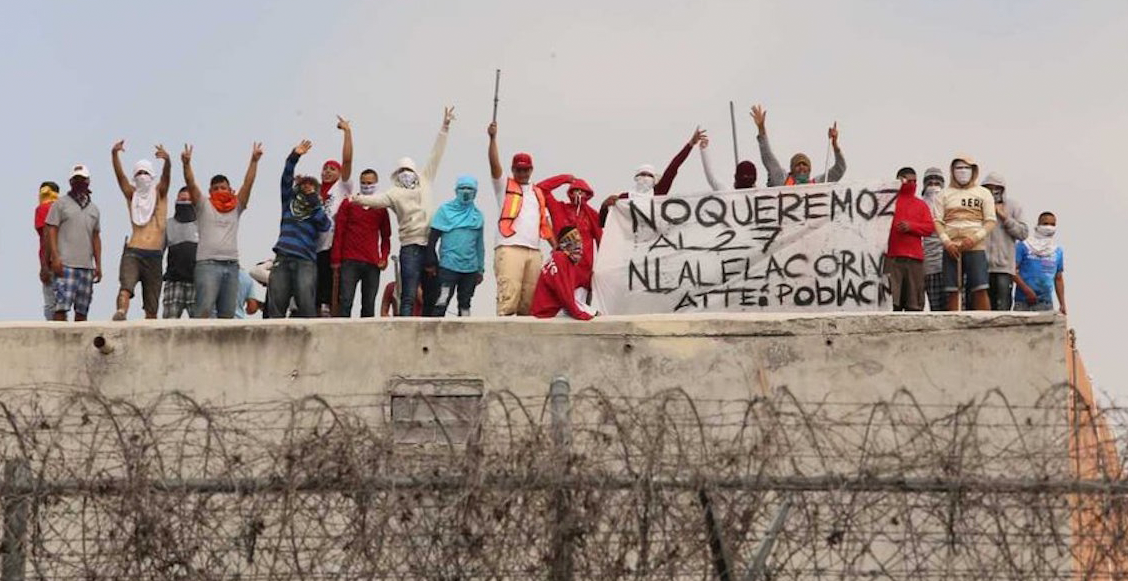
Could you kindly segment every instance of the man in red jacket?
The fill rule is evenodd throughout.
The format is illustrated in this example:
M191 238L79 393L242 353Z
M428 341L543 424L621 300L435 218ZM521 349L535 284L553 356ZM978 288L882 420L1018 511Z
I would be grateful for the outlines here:
M898 171L897 178L902 182L897 198L884 266L890 285L894 311L923 311L925 296L923 239L934 232L933 216L929 206L916 195L916 171L907 167Z
M591 274L594 263L594 255L601 241L603 230L600 224L599 213L587 203L594 197L594 192L587 182L570 174L561 174L543 180L536 185L546 193L545 201L551 222L558 231L569 226L578 229L583 243L583 255L579 265L581 278L576 282L580 287L590 290ZM563 184L568 184L568 202L562 202L555 198L553 191Z
M371 208L354 203L345 197L338 208L330 253L330 264L334 270L339 270L339 284L338 309L334 316L351 317L357 284L361 285L361 317L374 317L381 272L386 268L391 246L390 218L385 208ZM367 195L375 192L379 175L373 170L367 169L360 175L360 188L362 193Z
M598 314L587 305L577 300L576 295L581 288L577 282L583 277L579 265L584 253L582 237L576 227L568 226L559 231L557 249L552 253L548 262L543 266L537 283L531 308L531 314L538 318L554 318L563 310L571 317L580 320L589 320ZM590 279L590 271L586 274Z

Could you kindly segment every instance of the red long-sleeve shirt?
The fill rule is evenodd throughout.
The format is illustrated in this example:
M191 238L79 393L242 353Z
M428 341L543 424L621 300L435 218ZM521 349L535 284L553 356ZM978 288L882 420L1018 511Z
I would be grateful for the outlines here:
M555 233L568 226L575 227L580 233L583 243L583 257L580 263L577 283L583 288L590 288L595 252L602 239L603 228L600 224L599 213L586 202L578 205L571 201L563 202L555 198L553 190L574 180L574 176L567 174L561 174L541 181L536 185L546 192L545 202Z
M573 318L581 320L589 320L593 317L576 303L575 292L580 286L577 282L578 266L571 261L567 254L561 251L554 251L549 260L543 267L537 283L531 307L531 314L538 318L554 318L563 309Z
M331 249L331 263L335 265L340 264L342 260L352 260L375 265L386 264L390 253L391 245L390 219L386 209L369 208L353 203L346 199L341 204L336 215L333 245Z
M934 232L933 216L928 204L915 195L916 181L903 182L898 194L888 242L887 256L910 258L920 260L924 260L923 239ZM904 222L908 225L908 232L900 232L897 228L897 224Z

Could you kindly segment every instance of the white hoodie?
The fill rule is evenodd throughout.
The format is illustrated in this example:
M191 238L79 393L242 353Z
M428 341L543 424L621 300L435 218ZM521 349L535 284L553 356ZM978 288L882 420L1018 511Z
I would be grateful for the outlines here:
M394 178L389 181L396 185L385 191L371 195L354 195L351 199L354 203L373 208L389 208L395 213L399 228L400 245L427 245L430 228L430 222L434 212L432 186L445 149L448 133L447 129L441 129L434 144L429 161L418 178L418 182L414 188L406 188L399 186ZM393 175L404 169L415 171L414 164L409 158L404 158L399 163Z

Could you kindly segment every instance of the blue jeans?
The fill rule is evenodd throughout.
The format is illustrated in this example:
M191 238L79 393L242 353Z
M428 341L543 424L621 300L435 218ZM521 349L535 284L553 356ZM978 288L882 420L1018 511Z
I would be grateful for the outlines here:
M196 294L193 318L212 318L214 312L216 317L226 319L234 318L239 296L239 266L237 261L221 260L205 260L196 262L194 280Z
M357 283L361 285L361 318L375 317L375 302L381 276L381 271L377 265L353 260L342 260L339 271L339 311L334 315L341 317L350 317L352 313Z
M403 245L400 250L400 275L401 279L400 316L407 317L412 316L417 292L423 275L423 269L426 253L426 247L422 245Z
M433 317L445 317L451 297L457 292L458 313L460 317L469 316L471 303L478 281L479 273L460 273L439 267L438 278L439 293L432 313Z
M317 262L280 254L276 255L270 275L267 293L267 300L270 318L284 318L292 298L297 306L296 317L311 318L317 316L316 295L318 274Z

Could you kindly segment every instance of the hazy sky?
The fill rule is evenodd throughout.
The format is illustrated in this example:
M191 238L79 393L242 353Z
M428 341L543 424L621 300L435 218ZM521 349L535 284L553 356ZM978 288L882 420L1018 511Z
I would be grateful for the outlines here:
M1128 365L1121 342L1128 316L1113 290L1127 281L1115 244L1128 215L1122 180L1128 120L1128 2L836 1L776 2L606 1L538 2L320 1L69 2L46 0L7 5L2 71L6 86L2 174L8 177L10 207L0 215L0 246L9 279L0 292L0 319L37 319L41 311L32 216L39 182L49 179L64 183L73 162L91 165L95 198L102 210L105 280L96 287L92 319L108 319L112 313L121 243L129 231L126 205L113 182L109 150L115 139L126 139L126 167L161 143L176 154L185 142L194 143L197 175L227 174L239 184L254 140L267 148L239 238L244 265L269 257L278 230L278 178L286 153L303 137L315 143L299 170L315 174L325 159L341 155L336 113L353 120L357 171L371 165L385 178L396 158L409 154L423 165L447 103L458 113L437 185L440 196L449 197L457 173L473 173L484 182L479 201L490 221L496 213L488 178L485 128L490 118L494 68L503 69L499 140L504 157L519 149L533 153L539 178L563 171L587 177L599 194L626 189L636 166L646 161L662 167L699 124L711 131L718 174L732 175L727 101L737 101L741 153L759 162L748 107L758 101L768 109L769 131L780 158L805 150L821 170L827 125L838 120L850 180L886 179L901 165L944 167L957 151L977 157L983 171L1001 171L1032 223L1043 209L1058 213L1071 319L1099 388L1126 400ZM696 154L683 166L675 190L706 187ZM478 293L475 311L493 312L491 285ZM175 163L174 189L184 181Z

